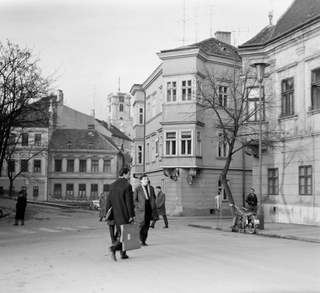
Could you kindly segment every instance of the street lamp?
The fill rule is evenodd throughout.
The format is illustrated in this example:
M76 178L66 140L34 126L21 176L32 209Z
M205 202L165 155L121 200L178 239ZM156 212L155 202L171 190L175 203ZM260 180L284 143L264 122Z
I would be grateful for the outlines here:
M269 66L270 64L262 62L258 62L258 63L251 64L251 68L252 67L256 69L257 79L259 83L259 200L259 206L258 215L260 223L259 225L259 229L264 230L264 214L262 206L262 84L261 86L264 76L264 74L265 68Z

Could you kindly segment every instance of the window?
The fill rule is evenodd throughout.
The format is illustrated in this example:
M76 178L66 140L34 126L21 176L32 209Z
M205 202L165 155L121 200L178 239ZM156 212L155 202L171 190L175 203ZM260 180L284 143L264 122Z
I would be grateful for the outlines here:
M24 194L25 193L27 192L27 187L25 186L21 186L21 192L22 190Z
M228 155L229 147L227 141L227 140L224 134L220 133L218 137L218 157L227 157Z
M35 134L34 145L37 146L41 146L41 134Z
M192 135L191 131L181 131L180 135L181 149L181 155L191 155L192 153Z
M62 160L60 159L55 159L55 172L61 172L62 170Z
M21 138L22 138L21 145L24 146L28 146L29 134L27 133L22 133Z
M103 192L109 192L110 188L110 184L104 184L103 187Z
M282 114L281 112L282 117L284 117L289 116L294 114L294 82L293 78L287 78L289 79L282 80L281 87L282 108Z
M120 104L119 107L119 111L122 112L123 112L124 108L123 104Z
M176 132L167 132L166 135L166 155L176 155Z
M176 88L176 82L167 82L167 102L175 102L176 100L177 89Z
M146 158L146 163L149 163L150 161L150 146L149 141L146 145L146 156L145 160Z
M110 173L111 171L111 161L109 159L105 159L104 161L103 168L103 172L106 173Z
M223 107L227 107L228 88L227 86L219 86L218 92L219 98L219 106Z
M98 197L98 184L91 184L91 197L96 198Z
M39 195L39 187L38 186L34 186L33 189L33 197L38 197Z
M83 198L86 197L86 184L79 184L79 197Z
M66 184L66 196L69 197L73 197L74 193L73 186L73 184Z
M218 195L222 195L222 201L227 201L228 199L226 192L221 180L219 180L218 183ZM231 181L227 180L227 183L230 189L230 182Z
M249 121L259 121L260 114L259 103L259 94L260 96L259 88L257 87L252 87L247 89L248 91L248 100L247 111L248 109L247 116ZM264 95L263 93L262 100L262 120L265 120L265 110ZM262 90L263 91L264 91L263 87Z
M143 117L144 119L143 114L143 108L139 108L139 124L144 124L144 120Z
M68 159L67 162L67 172L74 172L74 160L72 159Z
M124 96L119 96L119 102L124 103Z
M24 159L22 159L21 162L21 172L28 172L28 160Z
M158 137L155 141L155 155L158 156L159 154L159 141Z
M197 147L196 154L197 156L201 156L201 132L197 131Z
M312 71L312 75L311 92L311 96L312 108L313 110L318 109L320 109L320 68L317 69Z
M312 193L312 166L300 166L299 169L299 194L302 195L311 195Z
M86 160L80 160L79 163L79 172L85 173L86 171Z
M54 184L54 197L61 197L62 191L61 193L62 187L61 189L61 184Z
M182 101L186 101L191 100L192 94L192 81L190 80L186 80L182 81Z
M268 170L268 194L273 195L278 195L279 193L279 183L278 172L278 168L271 168L269 169Z
M14 173L15 171L15 161L16 160L12 159L10 161L9 159L8 166L8 170L10 173Z
M143 154L142 149L142 146L138 146L137 159L137 164L142 164L143 161L142 160L143 156L142 158Z
M34 173L40 173L41 171L41 160L34 160Z
M156 99L154 96L152 99L152 117L155 117L156 115Z
M15 133L11 133L9 136L8 143L10 145L17 143L16 142L16 134Z
M91 173L98 173L98 160L92 160L91 165Z

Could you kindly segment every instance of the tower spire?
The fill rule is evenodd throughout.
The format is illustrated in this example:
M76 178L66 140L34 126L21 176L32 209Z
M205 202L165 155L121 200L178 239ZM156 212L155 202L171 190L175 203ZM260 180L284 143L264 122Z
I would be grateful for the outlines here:
M118 92L120 92L120 75L118 78Z

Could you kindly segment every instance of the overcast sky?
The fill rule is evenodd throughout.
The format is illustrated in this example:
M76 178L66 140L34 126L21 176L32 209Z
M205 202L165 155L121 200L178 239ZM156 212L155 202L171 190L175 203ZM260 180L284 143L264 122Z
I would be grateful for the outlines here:
M63 90L65 99L68 106L87 114L91 114L91 109L95 108L96 117L106 120L106 98L109 93L118 91L118 80L120 76L120 91L128 92L133 84L144 82L161 62L156 54L162 50L174 48L189 44L209 38L217 31L232 31L232 45L241 45L269 24L268 13L273 10L273 23L275 23L293 1L290 0L126 0L0 0L0 40L4 43L8 39L21 47L29 47L40 60L39 65L46 75L56 72L57 81L55 87Z

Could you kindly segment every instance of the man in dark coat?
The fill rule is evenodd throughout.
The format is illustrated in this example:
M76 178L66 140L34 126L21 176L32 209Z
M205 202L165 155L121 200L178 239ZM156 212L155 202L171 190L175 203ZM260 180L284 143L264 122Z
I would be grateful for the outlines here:
M139 223L139 227L140 239L142 246L147 246L146 241L151 220L158 220L159 218L157 210L155 194L154 189L149 183L148 176L145 174L140 177L141 184L136 187L133 195L135 208L135 222Z
M251 189L251 191L248 195L246 199L247 204L249 205L249 209L248 210L254 213L257 213L257 197L255 193L255 190L253 189Z
M25 211L27 204L27 199L25 193L24 195L22 191L19 191L19 194L17 200L16 207L15 224L13 225L17 226L18 225L18 221L21 220L21 225L24 225L24 219Z
M113 244L110 248L112 260L116 261L116 251L120 251L121 257L123 259L129 258L125 251L122 251L122 244L119 239L121 235L121 225L130 223L134 221L134 208L132 190L132 186L128 181L130 178L130 170L127 168L121 168L119 172L119 178L114 182L110 186L109 195L107 199L106 206L107 212L111 206L115 225L118 231L117 236L118 238Z
M156 189L157 196L156 199L156 204L158 211L158 215L160 216L162 214L165 225L163 228L168 228L168 220L166 214L165 199L166 201L165 195L162 191L160 186L157 186ZM154 219L150 227L154 229L156 221Z

